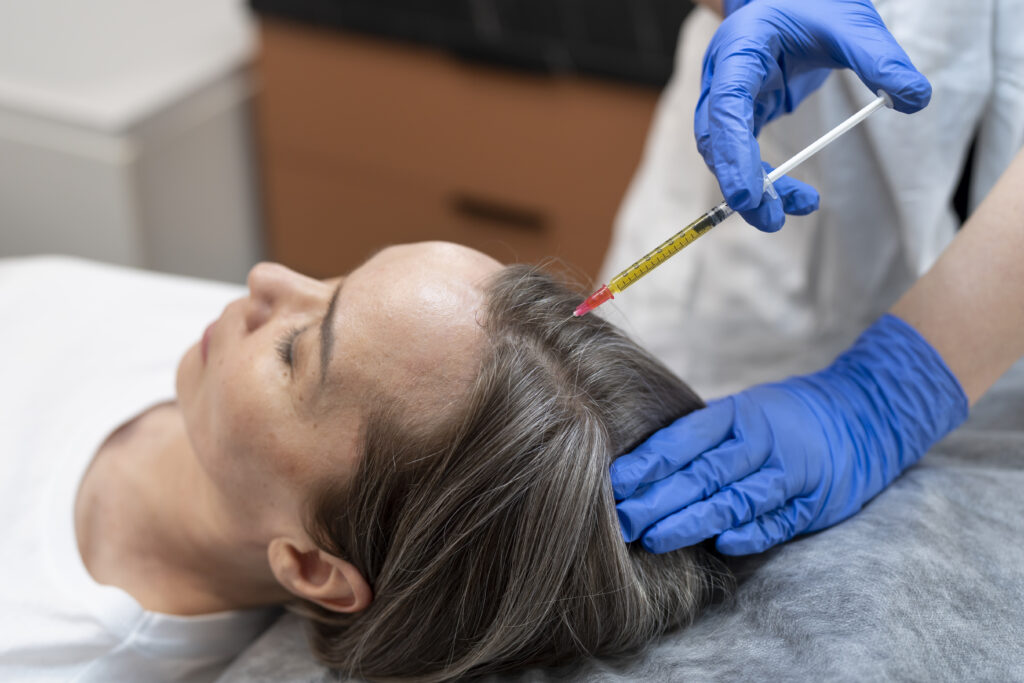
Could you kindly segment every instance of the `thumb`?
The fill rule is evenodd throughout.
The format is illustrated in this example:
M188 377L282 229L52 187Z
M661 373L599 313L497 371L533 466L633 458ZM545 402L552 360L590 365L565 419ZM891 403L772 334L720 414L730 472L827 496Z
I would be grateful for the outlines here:
M775 180L773 185L781 199L784 212L791 215L805 215L819 209L820 197L815 188L795 178L785 175ZM769 173L774 169L767 162L763 162L764 170Z

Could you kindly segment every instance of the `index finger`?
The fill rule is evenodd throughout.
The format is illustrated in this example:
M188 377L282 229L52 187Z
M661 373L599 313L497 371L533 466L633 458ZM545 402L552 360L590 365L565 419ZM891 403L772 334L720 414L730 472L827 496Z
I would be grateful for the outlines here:
M611 466L611 475L613 490L616 500L621 500L633 494L639 487L661 479L684 467L701 454L718 446L731 435L735 416L732 400L722 399L709 404L706 408L690 413L655 433L633 451L616 459Z
M658 521L642 534L642 545L651 552L660 553L696 544L705 539L751 523L757 517L779 509L786 501L786 491L784 483L778 472L759 471L744 479L723 488L709 498L694 503Z
M754 136L754 103L768 76L760 55L742 51L724 56L718 63L711 81L707 99L708 128L711 138L709 145L710 161L724 196L730 206L737 211L753 209L761 203L764 189L759 145Z

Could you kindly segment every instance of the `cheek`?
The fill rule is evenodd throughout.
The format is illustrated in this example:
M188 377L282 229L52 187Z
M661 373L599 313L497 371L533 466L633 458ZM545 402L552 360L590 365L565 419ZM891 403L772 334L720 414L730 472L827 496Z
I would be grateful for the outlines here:
M203 365L199 356L190 350L179 366L178 381L179 401L191 444L201 467L217 488L241 505L247 500L269 501L307 491L325 477L344 475L354 468L359 412L353 408L336 411L329 418L305 420L295 413L303 404L298 395L293 396L281 370L245 353Z
M237 359L215 361L200 369L198 378L192 370L194 365L186 355L179 368L179 400L191 443L198 459L211 476L219 481L245 479L249 480L267 470L277 454L284 446L280 433L283 409L275 405L271 380L261 380L258 366L253 359L243 356Z

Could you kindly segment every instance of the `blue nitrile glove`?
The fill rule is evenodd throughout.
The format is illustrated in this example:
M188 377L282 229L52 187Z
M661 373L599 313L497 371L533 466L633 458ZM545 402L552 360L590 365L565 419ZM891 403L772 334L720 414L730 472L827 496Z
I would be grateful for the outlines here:
M651 552L665 552L717 536L716 547L724 554L754 554L799 534L824 529L849 517L923 455L931 445L962 422L967 415L967 399L959 383L935 350L908 323L886 314L830 366L818 373L755 387L715 402L659 431L632 452L613 461L611 475L623 535L627 541L639 540Z
M768 232L778 230L785 221L782 202L763 196L760 151L755 138L765 124L784 112L792 112L805 97L819 87L833 68L851 68L874 94L880 89L891 95L896 110L911 114L928 105L932 89L926 78L916 70L868 0L754 0L748 4L738 0L726 1L727 16L710 42L703 61L702 90L695 114L694 127L699 151L716 177L727 203L755 227ZM790 201L798 206L817 206L817 194L810 187L805 194Z

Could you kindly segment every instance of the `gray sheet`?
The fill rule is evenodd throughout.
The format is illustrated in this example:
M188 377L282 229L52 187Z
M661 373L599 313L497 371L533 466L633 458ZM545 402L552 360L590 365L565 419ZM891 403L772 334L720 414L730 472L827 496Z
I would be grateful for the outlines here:
M732 564L741 582L733 598L712 608L691 628L668 635L637 657L620 661L589 661L555 670L532 670L490 681L532 680L645 681L716 680L1024 680L1024 365L1018 364L975 408L969 420L853 518L833 528ZM220 682L332 680L307 654L301 625L294 616L285 616L256 642L224 674Z

